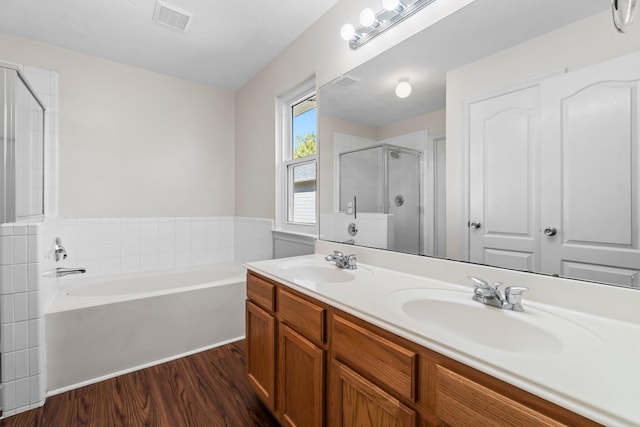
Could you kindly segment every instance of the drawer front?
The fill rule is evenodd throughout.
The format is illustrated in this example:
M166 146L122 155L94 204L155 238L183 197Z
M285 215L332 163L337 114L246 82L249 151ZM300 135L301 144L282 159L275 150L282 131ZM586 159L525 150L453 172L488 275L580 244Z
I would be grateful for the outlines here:
M252 274L247 274L247 297L258 305L267 310L273 312L275 308L274 300L275 290L275 286L272 284Z
M280 288L278 295L278 310L281 320L294 328L307 338L317 343L324 343L325 339L325 324L326 310L322 307L310 302Z
M416 401L416 394L417 354L364 328L338 316L333 317L333 331L332 340L334 356L344 362L355 370L365 375L375 382L405 398Z
M437 371L436 416L450 425L470 425L497 426L507 425L528 426L564 426L565 424L560 423L540 413L445 368L438 366Z

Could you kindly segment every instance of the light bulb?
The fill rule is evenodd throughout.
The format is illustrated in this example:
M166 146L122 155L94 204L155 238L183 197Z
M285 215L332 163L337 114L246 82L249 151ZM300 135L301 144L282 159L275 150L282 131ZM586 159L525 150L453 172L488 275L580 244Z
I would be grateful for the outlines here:
M383 0L383 6L385 10L389 11L393 11L397 9L400 3L399 0Z
M400 81L396 87L395 92L397 96L398 97L402 99L406 98L411 94L412 88L409 82L407 81Z
M364 8L366 9L363 9L359 16L360 22L362 26L369 27L373 25L376 21L375 14L373 10L369 8Z
M348 41L352 39L354 37L355 33L355 29L353 25L349 24L345 24L341 27L340 34L343 40Z

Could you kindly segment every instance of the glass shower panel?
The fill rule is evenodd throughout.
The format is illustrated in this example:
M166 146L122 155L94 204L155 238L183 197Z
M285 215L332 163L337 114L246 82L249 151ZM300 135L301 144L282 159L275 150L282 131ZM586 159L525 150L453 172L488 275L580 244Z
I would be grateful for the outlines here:
M0 223L8 223L27 220L40 220L44 214L44 108L32 91L20 72L12 65L0 64L0 158L2 166L0 188Z
M401 252L417 254L421 253L421 229L420 196L421 192L420 179L421 175L420 164L420 157L419 153L394 148L386 147L385 157L387 164L387 199L388 213L393 215L393 249Z
M384 212L384 177L382 147L376 147L340 154L339 162L340 175L339 179L340 189L340 211L348 212L349 203L353 203L355 196L357 212Z
M22 80L18 78L16 82L15 122L15 149L16 221L42 216L44 212L43 200L44 198L44 111Z

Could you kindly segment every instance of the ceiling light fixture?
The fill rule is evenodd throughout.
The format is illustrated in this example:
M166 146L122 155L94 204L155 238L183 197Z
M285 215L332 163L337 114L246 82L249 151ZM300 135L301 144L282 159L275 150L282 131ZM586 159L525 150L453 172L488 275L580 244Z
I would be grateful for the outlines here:
M397 85L395 91L397 97L402 99L406 98L411 94L412 88L412 87L409 82L408 79L401 79Z
M383 7L377 14L370 8L363 9L359 17L360 25L356 28L351 24L347 24L343 25L340 31L341 37L348 42L351 49L355 50L380 34L404 20L436 0L382 0Z

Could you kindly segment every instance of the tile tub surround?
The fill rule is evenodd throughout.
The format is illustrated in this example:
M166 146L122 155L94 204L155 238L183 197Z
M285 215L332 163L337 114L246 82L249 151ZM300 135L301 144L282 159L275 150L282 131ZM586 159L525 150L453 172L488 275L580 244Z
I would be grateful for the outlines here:
M243 262L272 258L272 239L271 234L272 220L268 219L234 217L189 217L66 219L62 220L62 243L68 254L68 258L59 264L66 267L82 267L87 269L87 275L97 275L156 270L193 265L224 262L233 260Z
M3 388L2 395L3 417L5 417L40 406L44 403L46 391L44 341L44 308L51 302L57 291L57 279L44 273L55 268L51 252L56 226L55 221L34 224L4 224L0 226L0 312L1 340L0 351L1 355Z
M640 424L640 414L637 410L637 389L640 378L637 361L640 356L640 314L637 309L640 299L640 291L506 270L489 267L318 241L315 255L295 258L248 263L248 268L382 328L523 389L603 424L614 426L635 426ZM407 288L466 289L471 297L473 289L466 275L475 275L491 281L501 281L508 285L523 285L530 288L523 303L533 312L540 310L563 318L582 332L570 336L563 332L562 351L541 354L498 350L438 329L428 330L399 314L396 307L388 304L390 293ZM338 284L291 280L282 276L282 265L291 262L317 262L324 265L324 256L334 250L355 252L363 270L362 279ZM367 268L373 275L366 274Z

